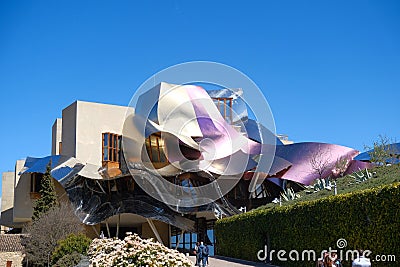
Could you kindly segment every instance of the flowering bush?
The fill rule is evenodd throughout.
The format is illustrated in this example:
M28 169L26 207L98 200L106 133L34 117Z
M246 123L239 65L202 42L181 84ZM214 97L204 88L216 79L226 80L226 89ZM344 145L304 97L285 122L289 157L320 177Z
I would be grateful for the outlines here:
M150 239L142 239L136 234L128 236L123 240L115 239L97 239L93 240L89 248L88 253L90 260L90 266L93 267L118 266L141 267L179 267L190 267L194 265L186 256L175 250L168 248L161 244Z

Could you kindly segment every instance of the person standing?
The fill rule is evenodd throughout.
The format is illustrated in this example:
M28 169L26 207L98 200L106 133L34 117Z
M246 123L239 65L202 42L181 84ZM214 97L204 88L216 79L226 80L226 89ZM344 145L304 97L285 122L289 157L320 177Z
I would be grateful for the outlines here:
M209 253L209 249L208 245L205 245L205 248L203 250L203 266L205 267L209 264L208 259Z
M196 262L195 266L199 266L200 265L199 260L200 262L199 253L200 253L199 250L200 242L196 242L194 250L196 257Z
M205 267L207 266L208 262L209 249L207 245L204 245L204 244L202 241L199 247L201 261L200 259L201 263L202 261L202 266Z
M207 245L204 245L203 241L202 243L201 241L199 248L199 263L203 263L202 264L201 266L206 267L208 262L208 259L209 249Z

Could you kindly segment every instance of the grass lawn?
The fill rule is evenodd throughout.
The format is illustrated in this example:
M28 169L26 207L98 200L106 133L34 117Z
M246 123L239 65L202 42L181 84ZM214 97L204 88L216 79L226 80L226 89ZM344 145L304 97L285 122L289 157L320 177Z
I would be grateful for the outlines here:
M359 183L355 183L355 179L349 175L342 177L337 179L337 190L338 194L342 194L366 189L388 184L391 184L396 182L400 182L400 164L390 166L376 167L368 171L371 173L376 171L376 178L371 178L363 182ZM306 193L306 190L299 192L301 197L297 199L289 201L282 201L282 206L287 205L291 205L305 201L309 201L333 195L334 192L332 187L332 191L324 190L316 192L309 194ZM280 204L270 203L260 207L257 209L266 209L278 206ZM352 176L357 177L353 173Z

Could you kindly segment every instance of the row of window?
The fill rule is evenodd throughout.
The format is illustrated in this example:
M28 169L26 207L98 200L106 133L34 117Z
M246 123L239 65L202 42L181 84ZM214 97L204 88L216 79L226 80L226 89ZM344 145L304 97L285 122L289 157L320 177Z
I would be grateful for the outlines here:
M186 232L182 233L181 229L171 226L171 228L170 247L174 249L176 248L180 251L184 253L192 253L196 245L197 241L203 241L203 242L206 240L199 240L198 238L198 234L196 233ZM211 243L212 244L208 247L210 255L213 256L215 255L215 245L216 241L215 239L214 230L212 229L208 229L207 232L207 238ZM209 245L209 242L204 242L206 243Z
M122 136L114 133L107 132L102 134L102 159L103 163L108 162L112 162L121 163L121 159L123 158L121 146ZM167 159L164 152L164 143L159 134L154 134L145 139L145 144L147 153L149 158L151 162L156 163L166 163ZM213 98L213 100L218 109L227 122L232 122L232 98ZM33 174L31 182L31 192L35 193L40 191L40 177ZM59 150L60 155L62 151L62 142L58 142Z
M107 132L102 134L102 156L103 162L121 162L122 155L121 144L122 136L114 133ZM162 163L167 162L167 160L164 151L164 145L163 141L158 134L151 134L145 141L147 153L151 162ZM232 113L232 98L212 98L214 102L221 114L227 122L231 123L233 114ZM60 152L61 150L61 142L60 144Z
M122 153L121 144L122 136L117 134L111 133L102 133L102 162L121 162L122 157ZM160 136L156 135L150 135L145 141L146 149L149 159L153 162L167 162L167 160L164 151L164 144Z

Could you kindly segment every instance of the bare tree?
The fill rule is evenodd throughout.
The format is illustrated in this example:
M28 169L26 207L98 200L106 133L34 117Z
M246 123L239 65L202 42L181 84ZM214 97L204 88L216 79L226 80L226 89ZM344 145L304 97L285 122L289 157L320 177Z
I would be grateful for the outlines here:
M396 153L392 144L396 142L393 140L387 137L388 136L379 135L377 140L373 142L373 146L372 147L368 146L364 146L366 150L370 150L368 153L370 157L370 161L375 164L379 166L383 166L386 165L386 162L392 160Z
M46 213L41 216L25 227L27 237L24 242L26 254L29 263L33 263L34 266L47 266L49 258L51 254L56 246L58 241L73 233L83 232L83 227L79 220L75 215L69 204L62 204L52 208Z
M332 164L331 163L331 159L330 161L331 155L330 150L323 150L319 145L317 150L311 155L310 162L311 168L313 173L317 175L322 187L325 187L323 182L322 179L327 178L327 176L331 173L327 173Z
M343 157L340 157L336 160L333 171L334 175L341 177L343 177L343 176L347 169L350 161L349 160L346 156L341 156Z
M337 191L336 180L338 176L342 178L347 169L349 165L350 161L346 156L341 156L343 157L340 157L336 160L333 171L332 171L334 175L333 177L334 191L334 195L337 195Z

